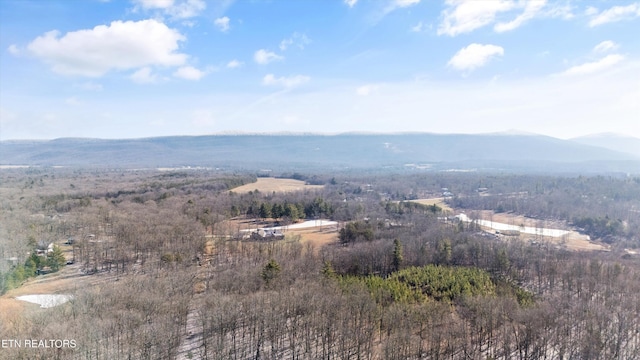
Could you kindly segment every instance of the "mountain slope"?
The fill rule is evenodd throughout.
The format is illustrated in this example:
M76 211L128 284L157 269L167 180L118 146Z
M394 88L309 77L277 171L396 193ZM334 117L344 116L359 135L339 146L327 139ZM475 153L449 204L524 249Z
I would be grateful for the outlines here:
M329 167L352 168L401 167L407 164L431 164L441 168L447 167L485 169L573 169L578 164L583 167L602 166L607 163L605 171L636 171L640 158L628 154L545 136L497 134L476 135L410 133L404 134L278 135L237 135L181 136L137 139L106 140L100 139L58 139L47 141L0 141L0 165L131 167L192 166L207 166L239 168L264 168L285 167L294 168Z

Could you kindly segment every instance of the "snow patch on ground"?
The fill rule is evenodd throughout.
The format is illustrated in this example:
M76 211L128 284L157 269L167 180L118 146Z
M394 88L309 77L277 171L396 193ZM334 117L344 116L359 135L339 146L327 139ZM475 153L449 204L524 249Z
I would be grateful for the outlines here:
M539 228L533 227L505 224L497 222L478 219L479 220L472 220L464 214L460 214L456 216L461 221L467 222L471 222L475 221L479 225L491 228L492 229L502 231L506 230L513 231L518 231L521 233L553 237L561 237L565 235L570 233L570 231L558 229Z
M58 294L40 294L38 295L29 295L19 296L15 299L19 300L37 304L42 308L49 308L63 304L67 302L74 297L70 295Z
M267 230L281 230L279 231L285 230L302 229L318 227L334 226L338 225L336 221L324 220L310 220L300 223L298 223L286 226L266 227L260 229ZM258 230L258 228L253 229L247 229L239 230L242 232L254 232Z

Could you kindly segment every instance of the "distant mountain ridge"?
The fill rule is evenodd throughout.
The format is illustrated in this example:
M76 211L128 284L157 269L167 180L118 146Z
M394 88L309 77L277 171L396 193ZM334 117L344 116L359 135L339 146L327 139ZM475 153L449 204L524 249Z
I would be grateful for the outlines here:
M630 154L640 157L640 139L634 137L612 133L602 133L598 134L594 134L570 139L573 141L581 144L601 147L607 149Z
M640 156L540 135L518 134L483 134L479 135L414 133L390 134L366 134L348 133L333 135L309 134L298 135L284 134L252 134L193 136L177 136L113 140L101 139L65 138L50 140L13 140L0 142L0 165L62 166L87 167L138 168L197 166L249 169L264 168L395 168L401 168L411 164L428 164L435 169L503 169L553 171L584 169L594 171L618 171L640 173Z

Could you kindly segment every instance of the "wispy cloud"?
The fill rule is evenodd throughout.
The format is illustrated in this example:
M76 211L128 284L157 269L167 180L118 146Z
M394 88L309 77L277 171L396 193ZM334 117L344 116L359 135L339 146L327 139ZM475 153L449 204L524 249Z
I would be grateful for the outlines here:
M497 23L494 27L495 32L504 32L513 30L519 27L536 16L546 4L548 0L527 0L524 11L514 19L508 22L503 22Z
M20 55L20 51L21 52L17 45L13 44L12 43L7 49L9 53L15 56Z
M203 71L191 66L184 66L176 70L173 74L176 77L181 78L187 80L197 81L204 77L208 73L205 71Z
M573 76L580 75L584 75L598 72L604 70L613 66L619 63L625 59L624 55L616 54L611 54L597 61L591 62L586 63L572 67L563 72L562 75Z
M411 27L411 31L414 32L421 32L423 30L424 26L422 22L420 22L414 26Z
M166 9L172 7L174 4L174 0L136 0L133 2L145 9Z
M438 35L456 36L461 34L468 33L489 25L494 24L493 31L500 33L515 30L535 18L561 18L567 20L574 17L570 5L549 4L547 0L528 0L524 1L502 0L483 1L473 0L445 0L446 7L441 14L441 21L437 31ZM507 21L508 17L513 19Z
M600 13L594 8L590 8L590 13L594 16L589 22L589 26L592 27L598 26L609 23L614 22L631 19L638 17L640 17L640 3L636 3L630 4L626 6L615 6Z
M294 32L291 37L281 40L279 47L281 51L287 50L290 46L294 46L300 49L304 49L306 45L311 44L311 39L306 36L306 34L302 33Z
M274 61L280 61L284 59L284 57L280 55L278 55L273 52L264 49L260 49L254 53L254 61L259 64L263 64L262 65L270 63Z
M276 77L272 74L267 74L263 79L262 83L266 86L279 86L287 88L292 88L301 85L310 81L310 77L302 75L298 75L287 77Z
M620 46L613 41L607 40L600 43L594 47L593 52L600 53L604 53L615 50Z
M344 0L344 3L350 7L351 8L355 6L358 1L359 0Z
M151 84L155 83L159 81L159 79L157 75L153 73L150 67L144 67L134 72L129 78L136 83L141 84Z
M238 68L242 66L243 64L243 63L239 61L234 59L234 60L229 61L226 66L228 68Z
M487 64L491 60L499 56L504 56L504 49L500 46L488 44L486 45L474 43L460 50L452 57L448 63L449 66L457 70L466 71L472 71Z
M447 7L442 13L442 21L439 26L437 31L438 35L444 35L455 36L461 34L470 32L494 22L497 14L501 12L512 10L515 6L513 2L509 0L477 1L476 0L446 0Z
M134 11L141 9L143 10L160 11L162 14L167 15L174 19L181 20L192 18L200 15L206 8L207 3L203 0L156 0L134 0L135 6Z
M229 17L225 17L227 16L219 18L218 18L214 20L214 24L219 30L223 32L227 32L230 28L230 24L229 26L230 21Z
M371 24L374 25L378 23L383 19L389 14L399 9L410 7L419 4L421 0L388 0L385 2L378 2L380 5L377 10L371 14L370 19Z

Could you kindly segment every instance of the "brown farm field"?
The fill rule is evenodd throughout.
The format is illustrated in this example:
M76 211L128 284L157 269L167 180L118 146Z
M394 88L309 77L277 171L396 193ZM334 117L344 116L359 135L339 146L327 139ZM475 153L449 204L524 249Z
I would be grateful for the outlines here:
M272 193L270 192L291 192L305 190L323 189L324 185L309 185L300 180L279 178L270 178L257 178L257 182L244 185L230 190L236 193L246 193L257 190L260 192Z

